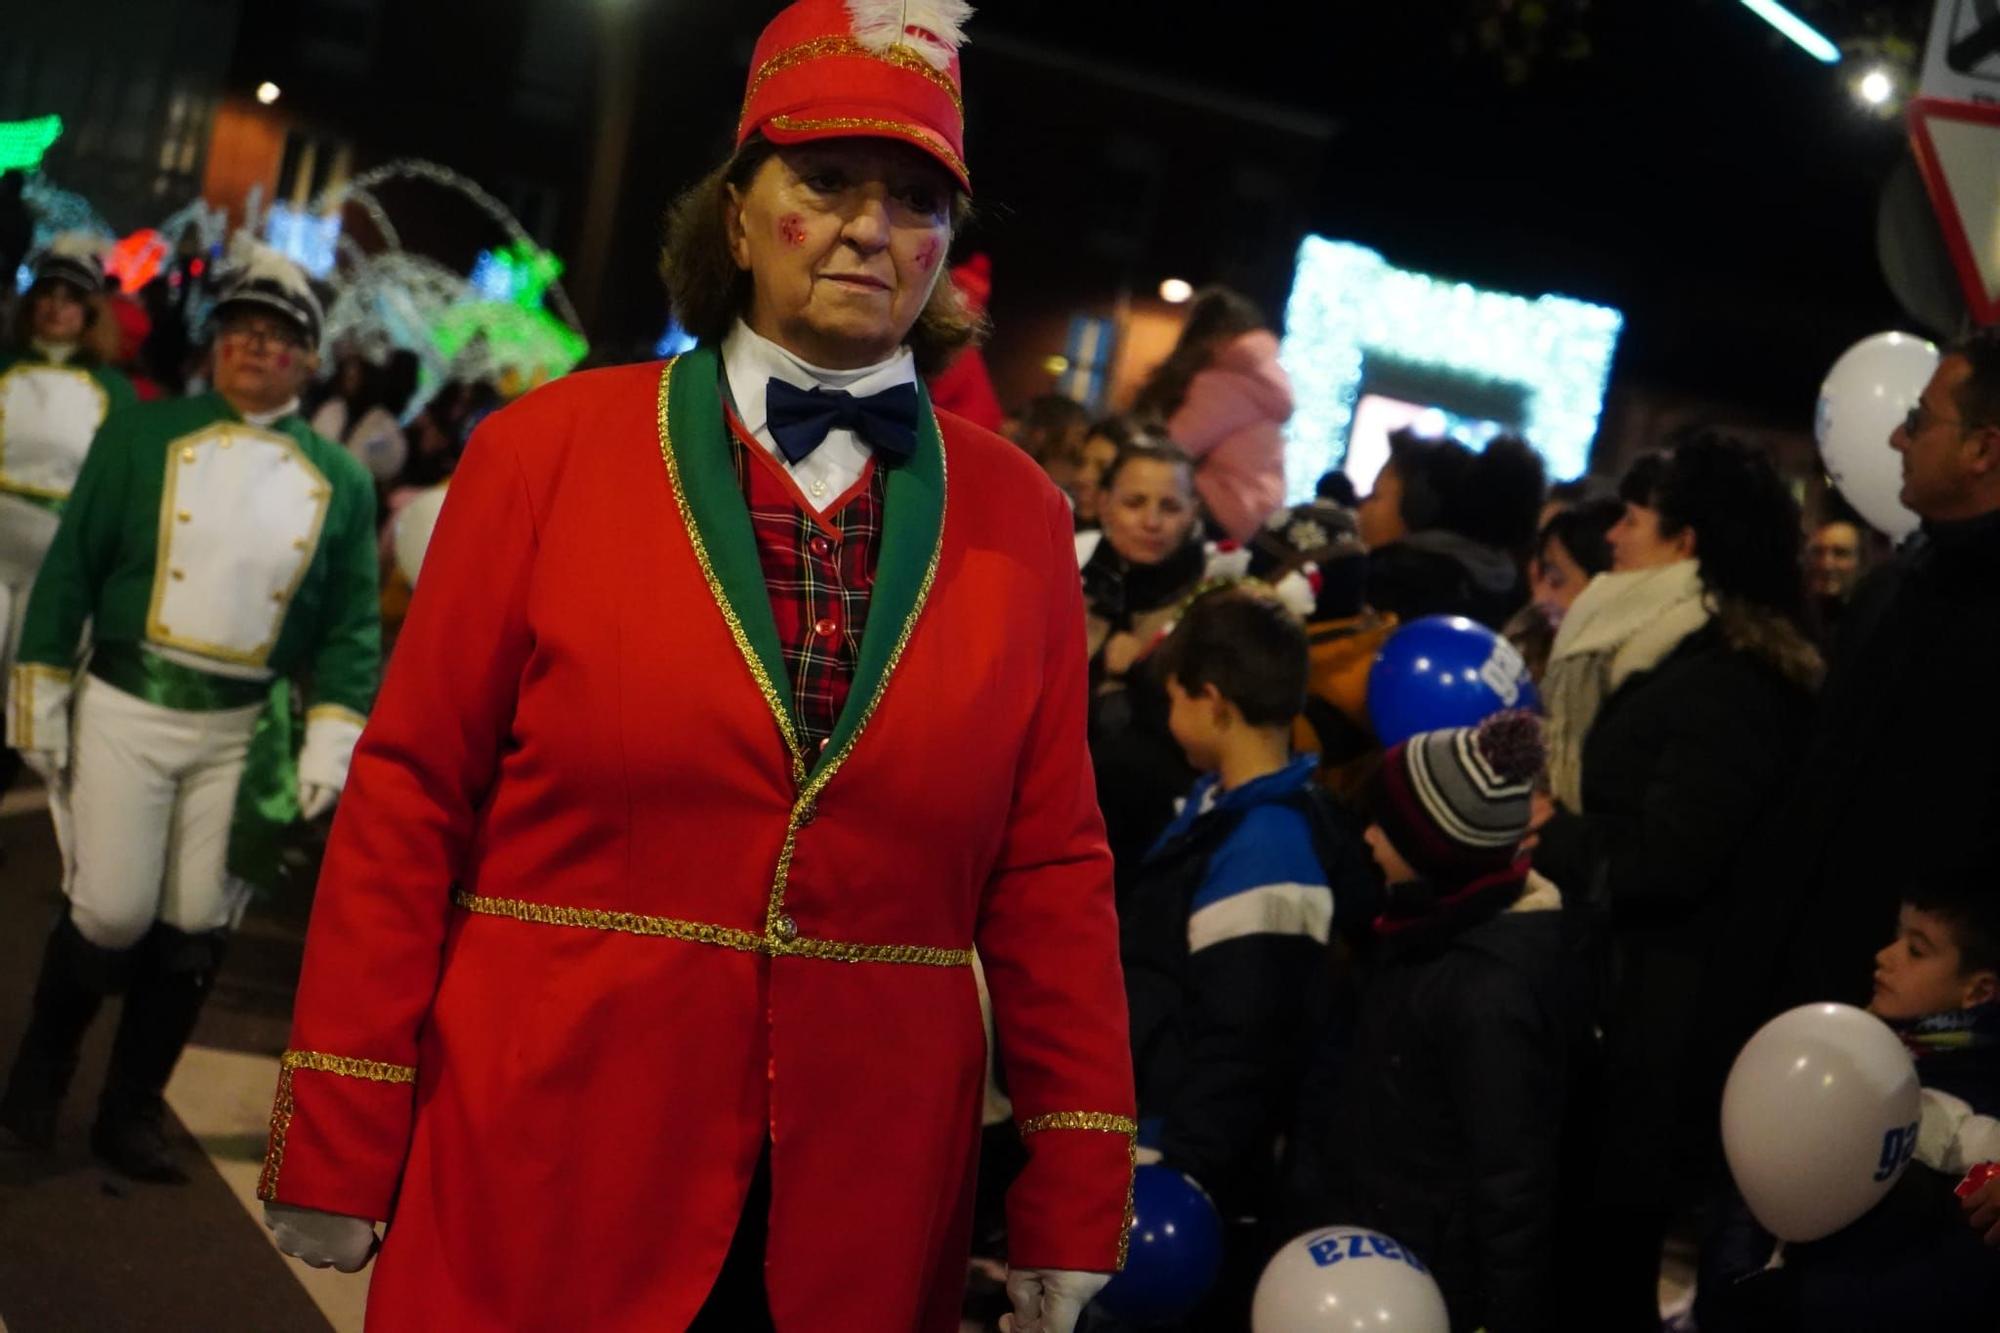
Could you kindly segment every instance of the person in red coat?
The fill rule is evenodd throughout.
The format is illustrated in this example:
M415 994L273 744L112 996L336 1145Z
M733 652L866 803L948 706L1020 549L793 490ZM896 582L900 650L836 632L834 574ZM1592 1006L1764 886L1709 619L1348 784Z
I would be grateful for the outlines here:
M939 274L971 185L963 163L958 1L799 0L775 18L758 44L733 158L676 205L664 265L679 318L702 342L677 360L576 375L531 394L479 428L453 480L387 680L356 754L320 879L260 1189L281 1247L309 1262L358 1269L381 1242L368 1302L371 1330L955 1329L966 1268L986 1048L972 954L984 965L1003 1065L1029 1159L1008 1197L1016 1333L1065 1333L1125 1251L1135 1123L1109 859L1087 759L1084 628L1068 506L1032 462L1003 439L931 407L920 378L971 337L974 322Z
M934 406L989 430L1000 432L1006 418L980 347L967 346L941 370L929 376L927 382ZM992 295L991 260L985 253L978 253L949 271L948 278L973 315L984 314Z

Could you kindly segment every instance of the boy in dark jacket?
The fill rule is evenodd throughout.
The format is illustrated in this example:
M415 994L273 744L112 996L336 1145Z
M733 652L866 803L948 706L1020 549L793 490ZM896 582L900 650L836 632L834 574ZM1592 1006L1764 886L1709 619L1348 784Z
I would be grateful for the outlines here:
M1334 918L1355 913L1374 893L1356 830L1312 783L1314 761L1290 753L1291 726L1304 698L1308 655L1303 630L1276 600L1233 587L1197 599L1157 655L1171 705L1170 728L1200 777L1178 815L1143 863L1120 917L1144 1161L1157 1154L1210 1190L1227 1218L1258 1211L1272 1182L1276 1141L1287 1130L1310 1028L1324 1007Z
M1509 1333L1549 1328L1554 1210L1573 1005L1565 977L1560 892L1531 871L1521 848L1530 822L1530 794L1544 757L1539 721L1527 713L1506 713L1470 728L1423 733L1389 750L1370 797L1367 841L1389 886L1385 907L1374 923L1380 957L1363 990L1331 1151L1337 1185L1324 1220L1368 1226L1390 1235L1431 1269L1446 1300L1454 1329Z
M1954 1191L1970 1163L1951 1139L1991 1138L1991 1124L1965 1122L1965 1115L2000 1116L2000 900L1986 883L1908 891L1901 906L1896 937L1877 954L1871 1011L1898 1031L1911 1051L1926 1098L1917 1156L1885 1199L1854 1224L1821 1241L1785 1247L1779 1266L1768 1267L1777 1246L1739 1199L1733 1197L1705 1247L1696 1306L1696 1320L1703 1333L1869 1333L1875 1330L1928 1333L2000 1327L2000 1254L1982 1244L1979 1232L1968 1225Z

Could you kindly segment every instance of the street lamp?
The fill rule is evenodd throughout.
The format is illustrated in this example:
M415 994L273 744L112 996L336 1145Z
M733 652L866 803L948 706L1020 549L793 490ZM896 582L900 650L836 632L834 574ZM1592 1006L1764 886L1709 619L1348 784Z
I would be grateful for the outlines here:
M1170 304L1182 304L1191 299L1194 290L1191 284L1181 278L1169 278L1160 283L1159 294L1161 299Z
M274 82L264 81L257 87L255 95L259 103L268 106L274 104L281 95L281 89Z
M1896 81L1885 68L1876 67L1870 69L1857 80L1854 86L1855 95L1868 106L1879 109L1887 105L1896 92Z

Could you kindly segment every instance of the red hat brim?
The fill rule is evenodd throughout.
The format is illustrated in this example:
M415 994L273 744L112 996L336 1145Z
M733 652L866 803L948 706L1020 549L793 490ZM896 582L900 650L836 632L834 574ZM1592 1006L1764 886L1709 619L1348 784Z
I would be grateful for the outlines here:
M757 127L773 143L789 145L840 138L876 138L903 141L923 151L945 168L969 196L971 192L969 173L960 155L941 135L919 124L883 117L880 103L828 103L814 105L811 116L775 115Z

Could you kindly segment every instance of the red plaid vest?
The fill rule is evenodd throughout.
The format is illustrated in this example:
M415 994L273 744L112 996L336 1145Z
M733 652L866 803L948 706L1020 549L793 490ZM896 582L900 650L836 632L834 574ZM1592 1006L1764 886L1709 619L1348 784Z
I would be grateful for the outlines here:
M881 538L884 488L882 473L872 460L859 483L817 515L808 507L785 466L746 435L733 413L729 413L733 462L746 502L793 694L794 718L809 755L827 744L849 694L870 602Z

